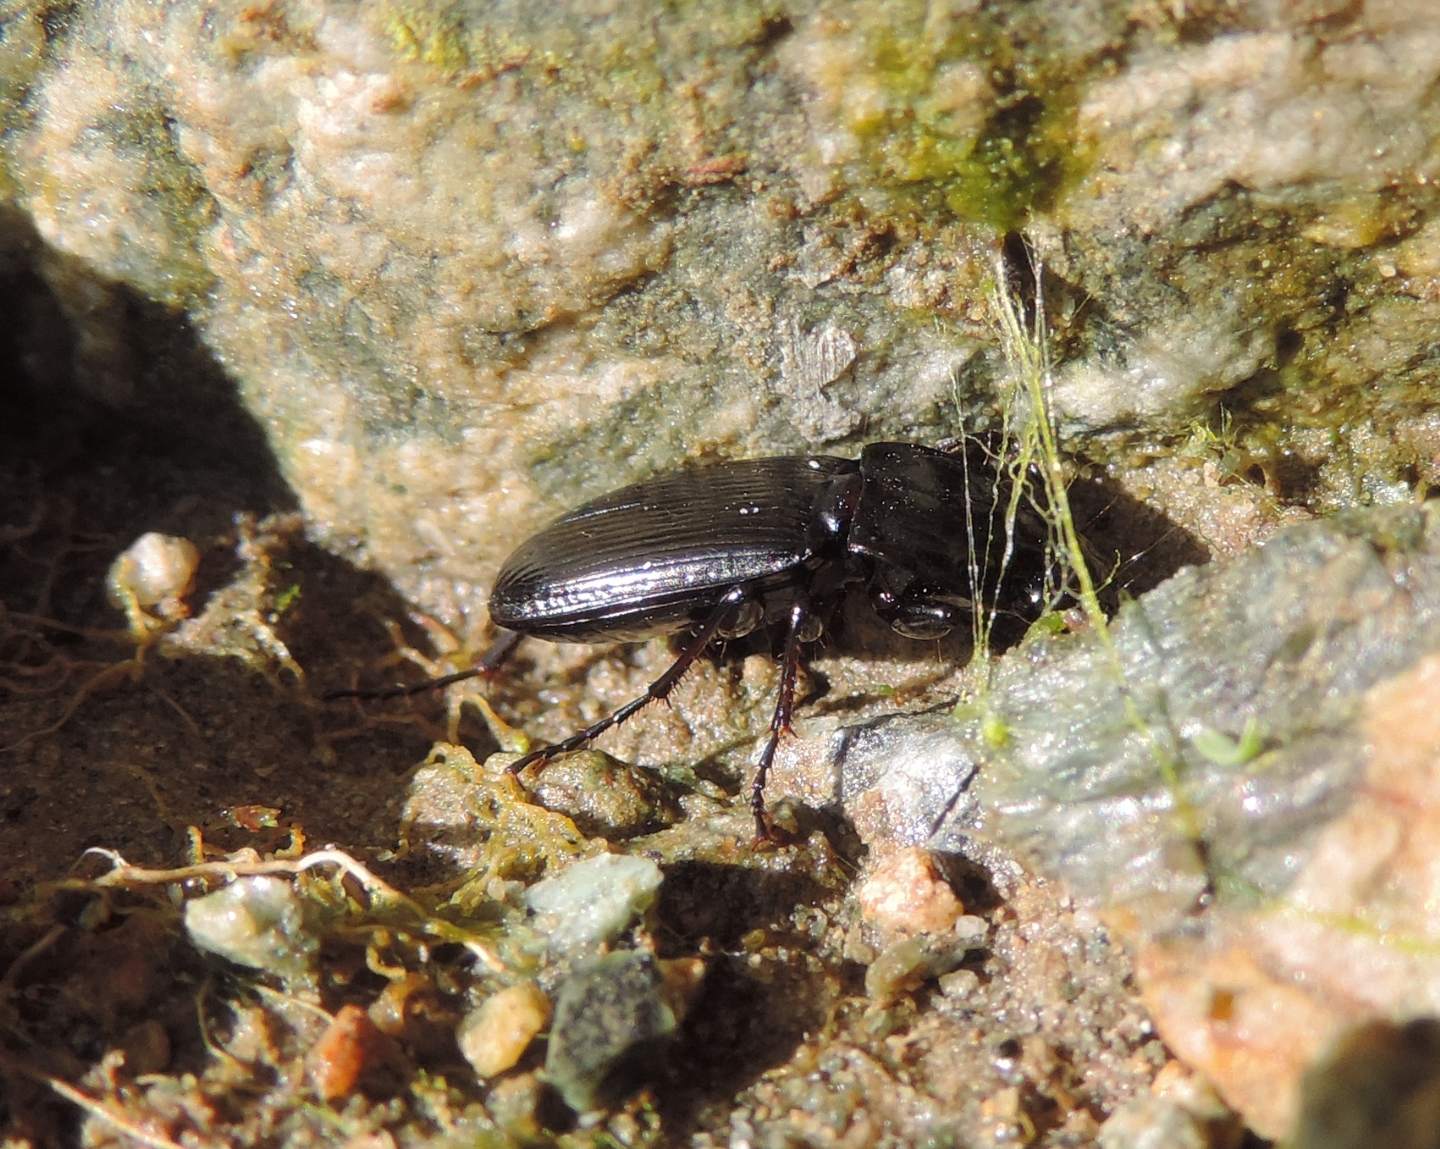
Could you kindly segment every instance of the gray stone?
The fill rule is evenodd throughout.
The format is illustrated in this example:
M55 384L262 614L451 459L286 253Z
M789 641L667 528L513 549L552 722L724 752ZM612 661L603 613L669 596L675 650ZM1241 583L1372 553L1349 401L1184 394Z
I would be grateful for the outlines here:
M186 903L184 917L186 930L195 945L234 962L274 974L288 981L310 975L318 957L319 937L306 926L304 909L290 882L262 875L240 878L221 889Z
M659 866L647 858L606 854L573 863L558 873L526 889L524 902L536 914L536 927L544 934L553 952L574 957L613 939L634 922L653 904L663 879Z
M583 1113L613 1100L654 1073L664 1048L678 1026L677 1015L665 996L663 979L657 962L649 955L633 952L617 952L597 959L575 971L560 987L545 1063L546 1077L570 1107Z

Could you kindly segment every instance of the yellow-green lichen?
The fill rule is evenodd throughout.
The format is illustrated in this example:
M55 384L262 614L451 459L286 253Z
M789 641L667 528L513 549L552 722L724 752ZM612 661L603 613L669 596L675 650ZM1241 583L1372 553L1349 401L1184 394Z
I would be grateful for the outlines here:
M849 125L864 142L866 159L883 183L939 194L941 202L955 215L1006 230L1020 226L1032 211L1053 206L1066 185L1078 179L1088 164L1088 151L1076 137L1077 94L1073 83L1022 64L999 30L976 19L958 21L936 44L918 26L907 31L905 22L888 20L868 41L868 68L886 99L855 114ZM976 65L989 80L991 105L980 115L958 125L937 89L945 67L965 63Z
M552 53L535 51L535 46L489 24L467 21L459 5L385 4L380 10L381 25L397 55L406 60L419 62L452 79L471 80L513 69L537 60L548 61Z

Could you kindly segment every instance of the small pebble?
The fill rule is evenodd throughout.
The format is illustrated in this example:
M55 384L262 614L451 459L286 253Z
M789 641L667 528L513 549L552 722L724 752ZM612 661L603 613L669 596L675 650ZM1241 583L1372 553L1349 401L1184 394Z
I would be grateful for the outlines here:
M962 915L953 922L951 932L956 943L972 949L983 946L989 931L989 925L984 918L974 915Z
M975 971L967 969L956 969L940 977L937 981L943 995L951 999L961 999L972 996L980 986L980 977Z
M306 1073L317 1093L323 1100L330 1102L346 1097L353 1093L363 1078L392 1063L396 1051L390 1039L378 1030L364 1009L348 1003L338 1011L324 1032L311 1048L306 1058Z
M525 894L526 905L536 914L536 926L545 934L552 953L573 956L595 948L616 938L652 906L664 877L657 863L645 858L606 854L576 862L557 874L530 887Z
M307 976L312 969L319 940L305 928L303 907L291 884L279 878L261 875L242 878L219 890L186 903L183 921L193 944L236 963L274 973L284 979Z
M879 861L861 886L857 896L862 916L866 922L888 933L941 933L950 929L963 912L963 905L936 866L930 853L919 846L897 850Z
M457 1030L457 1040L461 1051L478 1076L485 1078L493 1077L514 1067L537 1036L550 1021L552 1004L543 991L532 982L523 982L504 989L491 996L462 1020Z
M666 801L664 782L654 771L623 764L598 751L590 751L560 757L548 765L530 784L534 797L548 809L568 815L585 835L620 840L674 821L675 813Z
M107 575L107 596L112 606L126 610L132 601L142 607L162 607L162 614L168 614L192 588L200 557L198 549L188 539L153 532L143 534L114 560Z
M545 1075L569 1107L581 1113L601 1108L622 1097L661 1068L664 1048L678 1028L679 1020L660 965L648 953L616 952L594 960L576 971L560 988L545 1064Z
M883 949L866 971L865 984L867 996L878 1003L888 1003L930 981L955 971L964 960L972 945L947 932L941 935L918 935L904 937Z

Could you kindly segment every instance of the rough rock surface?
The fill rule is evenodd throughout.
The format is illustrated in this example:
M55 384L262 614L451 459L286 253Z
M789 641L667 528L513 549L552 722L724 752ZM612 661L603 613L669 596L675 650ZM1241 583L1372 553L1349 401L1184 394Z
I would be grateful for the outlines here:
M81 334L73 351L90 392L106 405L186 403L186 381L142 362L124 291L185 308L259 420L314 530L452 621L477 606L494 565L536 519L617 484L694 458L854 445L881 436L937 437L995 416L998 357L982 303L1000 233L1021 226L1059 278L1050 287L1068 354L1056 400L1077 449L1103 461L1119 446L1220 425L1278 493L1327 505L1434 475L1440 217L1435 210L1440 23L1426 1L1228 6L1072 4L1061 14L1009 5L699 4L665 11L601 5L341 5L299 0L220 9L198 4L14 5L0 49L0 190L44 239L35 264Z

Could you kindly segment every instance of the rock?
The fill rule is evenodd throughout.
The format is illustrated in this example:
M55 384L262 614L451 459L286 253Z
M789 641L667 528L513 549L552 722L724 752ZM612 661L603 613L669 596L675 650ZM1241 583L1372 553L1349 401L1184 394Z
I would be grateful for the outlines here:
M666 1046L677 1031L686 998L698 980L700 968L681 970L678 982L651 955L628 951L605 955L576 970L560 987L545 1065L545 1075L569 1107L583 1113L613 1101L653 1075L659 1066Z
M1054 12L966 6L891 14L856 3L672 11L660 25L638 10L325 6L216 19L204 4L73 4L62 23L24 5L7 25L0 80L10 137L0 191L44 243L30 261L60 305L86 395L108 408L184 406L194 375L153 369L125 293L184 309L267 432L282 472L328 545L386 573L413 599L456 620L535 521L630 480L700 457L854 446L863 438L942 436L993 414L1003 362L981 304L1000 236L1020 228L1049 264L1069 354L1054 395L1069 430L1155 438L1209 424L1220 403L1245 411L1247 439L1271 461L1312 465L1310 499L1337 504L1357 488L1394 492L1415 469L1435 480L1430 347L1437 327L1435 162L1428 117L1437 57L1435 27L1402 5L1133 14L1098 0ZM1327 446L1355 408L1370 413L1342 453ZM1287 402L1251 401L1278 377Z
M509 760L493 756L482 765L463 746L437 742L410 779L402 816L404 833L418 849L460 872L469 873L486 899L502 900L519 888L514 883L532 881L603 847L603 843L590 843L569 818L536 805L517 779L503 771Z
M137 625L135 619L145 619L144 608L155 608L162 619L173 619L184 616L183 598L191 592L200 557L198 549L189 539L152 532L144 533L115 559L107 575L107 597L112 605L127 612L132 621L132 627L143 633L143 624Z
M456 1036L461 1052L480 1078L492 1077L515 1067L536 1036L547 1026L551 1016L551 1002L534 982L521 982L503 989L489 997L461 1021Z
M1098 634L1039 643L999 666L986 706L1008 731L1002 745L984 737L977 721L952 732L953 777L984 763L930 848L1005 857L1066 884L1082 905L1098 911L1135 951L1139 985L1161 1033L1177 1054L1205 1073L1254 1129L1274 1138L1294 1129L1303 1073L1346 1029L1368 1021L1440 1009L1440 985L1421 940L1428 937L1440 826L1440 723L1440 510L1432 505L1356 513L1292 529L1240 560L1186 572L1122 610L1110 629L1113 654ZM934 751L935 720L918 719L919 737Z
M606 854L574 863L555 875L527 888L524 901L536 916L535 926L544 934L553 953L576 957L618 937L654 903L663 879L659 866L647 858Z
M949 975L964 961L969 951L983 945L983 934L977 939L952 933L937 935L920 935L905 937L893 942L878 955L866 970L865 985L867 996L880 1003L888 1003L930 981Z
M1123 1106L1109 1117L1101 1127L1098 1139L1099 1149L1217 1149L1221 1146L1239 1144L1234 1136L1217 1141L1203 1119L1170 1100L1146 1095Z
M856 894L862 916L866 922L890 933L938 933L951 929L963 911L962 905L928 853L921 849L911 847L898 850L876 863Z
M317 1094L326 1102L335 1102L348 1097L363 1084L374 1082L378 1075L393 1069L399 1055L393 1041L377 1028L363 1009L354 1004L347 1004L340 1009L306 1056L306 1072Z
M676 821L677 809L662 780L654 771L622 764L602 753L591 751L564 756L548 764L530 780L530 789L536 800L548 809L566 814L583 833L615 841Z
M236 963L272 973L286 981L310 976L319 949L319 936L306 928L303 906L290 883L280 878L260 875L241 878L219 890L185 903L184 924L193 944Z

